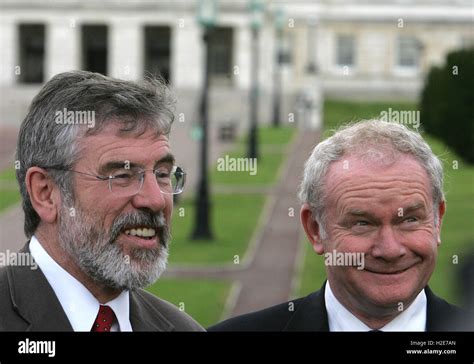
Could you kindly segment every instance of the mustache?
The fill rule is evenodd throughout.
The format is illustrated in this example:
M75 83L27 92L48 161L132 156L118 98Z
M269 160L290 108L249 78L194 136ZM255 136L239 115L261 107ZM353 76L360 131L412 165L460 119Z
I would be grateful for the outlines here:
M133 225L140 226L146 226L155 230L160 239L160 243L166 247L168 239L165 238L169 235L169 229L162 211L155 213L148 211L137 210L131 213L120 215L115 218L110 229L108 244L114 243L118 236L125 227Z

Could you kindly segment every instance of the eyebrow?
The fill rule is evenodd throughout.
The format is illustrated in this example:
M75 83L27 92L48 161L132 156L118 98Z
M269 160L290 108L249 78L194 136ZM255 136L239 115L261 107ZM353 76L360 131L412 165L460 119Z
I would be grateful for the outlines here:
M413 204L405 208L403 208L404 214L407 212L412 212L421 209L425 210L425 204L423 202L419 202L414 204Z
M349 209L345 215L359 216L366 217L374 219L376 219L376 217L371 213L367 211L357 208L351 208L353 209ZM425 204L422 202L418 202L413 204L406 207L402 207L404 216L408 213L414 212L415 211L421 209L425 210Z
M113 160L108 162L99 168L99 173L103 174L119 169L124 169L126 164L125 160L116 161L118 160ZM155 169L158 165L166 163L173 164L175 163L175 159L174 154L168 153L157 161L155 163L153 168ZM128 164L131 170L132 169L140 168L144 169L144 165L137 163L131 162Z
M161 158L161 159L156 162L155 161L154 168L155 168L159 165L165 163L174 164L175 162L175 158L173 154L169 153L166 154L166 155Z
M374 215L368 212L361 209L355 208L351 209L349 209L345 215L359 216L363 216L370 217L374 218Z

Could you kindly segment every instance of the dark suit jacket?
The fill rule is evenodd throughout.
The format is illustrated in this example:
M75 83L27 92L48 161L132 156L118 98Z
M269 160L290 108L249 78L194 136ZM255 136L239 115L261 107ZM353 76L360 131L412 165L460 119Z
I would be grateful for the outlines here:
M39 267L35 271L29 266L9 266L0 268L0 331L74 331L56 295ZM130 320L133 331L203 331L202 327L189 316L171 304L141 289L130 291Z
M328 317L326 309L324 296L325 288L325 283L321 290L315 292L305 297L274 306L255 312L229 319L208 328L208 331L323 331L329 331ZM427 298L427 324L426 331L448 331L457 328L450 326L451 319L458 320L464 313L461 309L448 303L435 295L427 286L425 290Z

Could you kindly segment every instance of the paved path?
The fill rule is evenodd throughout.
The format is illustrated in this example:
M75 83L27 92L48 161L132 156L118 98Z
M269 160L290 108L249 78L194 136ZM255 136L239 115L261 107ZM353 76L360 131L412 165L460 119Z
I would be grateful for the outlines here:
M319 139L319 133L304 130L299 132L291 148L278 185L273 190L265 210L264 224L261 231L257 231L253 248L249 260L242 264L217 267L169 267L165 276L172 277L205 278L234 280L238 282L233 304L228 313L230 317L264 308L290 299L292 282L302 229L299 222L299 204L296 193L302 172L304 163L313 147ZM295 214L290 216L291 208Z
M18 128L11 126L1 126L0 129L0 171L6 168L14 166L14 159L16 144L18 133Z

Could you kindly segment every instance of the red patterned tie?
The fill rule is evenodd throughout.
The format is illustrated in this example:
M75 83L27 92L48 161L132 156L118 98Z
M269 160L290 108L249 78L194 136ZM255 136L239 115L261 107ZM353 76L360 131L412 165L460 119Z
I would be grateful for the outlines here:
M99 311L96 319L94 323L91 331L94 332L110 332L113 323L115 319L115 315L113 311L109 306L101 305L100 306Z

